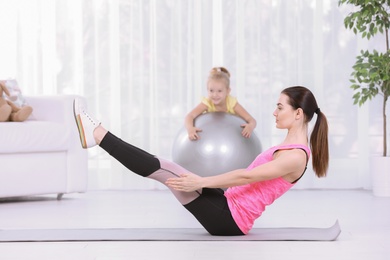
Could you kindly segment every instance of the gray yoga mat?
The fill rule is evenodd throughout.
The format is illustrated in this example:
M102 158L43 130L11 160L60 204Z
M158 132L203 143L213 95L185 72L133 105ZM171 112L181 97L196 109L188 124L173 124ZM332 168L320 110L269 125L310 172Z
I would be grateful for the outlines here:
M338 238L341 231L337 220L331 227L323 228L301 227L273 228L253 228L248 235L242 236L213 236L209 234L202 228L125 228L79 229L0 229L0 242L53 241L332 241Z

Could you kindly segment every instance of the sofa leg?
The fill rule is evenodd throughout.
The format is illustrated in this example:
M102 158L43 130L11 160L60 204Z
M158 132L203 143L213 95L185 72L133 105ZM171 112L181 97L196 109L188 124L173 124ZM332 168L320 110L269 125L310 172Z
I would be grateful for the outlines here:
M57 200L61 200L64 194L62 193L58 193L57 196Z

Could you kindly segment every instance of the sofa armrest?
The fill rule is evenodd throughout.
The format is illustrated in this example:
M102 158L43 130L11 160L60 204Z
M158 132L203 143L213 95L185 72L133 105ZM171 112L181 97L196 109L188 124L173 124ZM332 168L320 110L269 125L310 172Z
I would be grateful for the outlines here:
M73 101L76 97L84 99L82 97L75 95L54 95L52 96L27 96L25 97L27 104L31 106L33 110L32 114L29 119L30 120L48 121L62 123L67 123L74 122L73 109Z
M66 166L67 170L66 183L66 189L61 193L78 192L87 190L88 176L88 154L87 150L82 148L73 110L73 102L75 98L81 98L85 103L85 98L77 95L57 95L53 96L26 96L26 102L34 109L30 120L50 121L65 125L63 130L67 132L68 140L67 161Z

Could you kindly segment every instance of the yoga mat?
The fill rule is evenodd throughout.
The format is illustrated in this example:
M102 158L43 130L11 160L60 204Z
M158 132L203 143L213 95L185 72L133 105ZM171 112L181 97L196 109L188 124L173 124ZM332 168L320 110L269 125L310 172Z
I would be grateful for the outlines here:
M0 242L13 242L42 241L40 242L55 241L332 241L338 238L341 231L337 220L333 226L324 228L302 227L272 228L253 228L248 235L240 236L213 236L209 234L202 228L118 228L72 229L0 229Z

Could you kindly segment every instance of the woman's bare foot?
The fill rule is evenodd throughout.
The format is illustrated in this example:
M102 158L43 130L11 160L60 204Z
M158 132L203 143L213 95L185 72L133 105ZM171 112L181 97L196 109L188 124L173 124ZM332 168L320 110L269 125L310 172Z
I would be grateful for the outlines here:
M100 145L100 143L104 137L107 133L108 132L102 125L98 125L100 126L96 127L93 133L93 135L97 144Z

